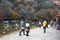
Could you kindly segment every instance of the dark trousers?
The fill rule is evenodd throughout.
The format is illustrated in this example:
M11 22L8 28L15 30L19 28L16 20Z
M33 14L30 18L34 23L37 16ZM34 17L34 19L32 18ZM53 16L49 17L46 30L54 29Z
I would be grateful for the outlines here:
M46 27L43 27L44 33L46 33Z
M21 35L22 31L25 36L25 32L24 29L21 29L20 34Z
M26 36L30 36L29 35L30 30L29 32L30 28L31 27L25 27L29 30L26 32Z
M48 25L45 26L48 28Z
M29 36L29 32L26 32L26 36Z
M41 28L41 25L38 26Z

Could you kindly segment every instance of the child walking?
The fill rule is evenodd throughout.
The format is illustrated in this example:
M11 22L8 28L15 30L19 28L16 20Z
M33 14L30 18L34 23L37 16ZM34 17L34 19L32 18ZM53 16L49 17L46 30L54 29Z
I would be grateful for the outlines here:
M47 21L45 19L43 22L43 27L44 33L46 33Z
M29 36L30 28L30 23L28 21L26 24L26 36Z

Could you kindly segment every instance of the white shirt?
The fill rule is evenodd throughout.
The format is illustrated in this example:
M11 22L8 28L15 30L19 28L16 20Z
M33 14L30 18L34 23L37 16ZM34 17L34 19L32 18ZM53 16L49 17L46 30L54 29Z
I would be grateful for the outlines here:
M30 23L26 23L26 27L30 27Z
M41 22L39 20L39 25L41 25Z

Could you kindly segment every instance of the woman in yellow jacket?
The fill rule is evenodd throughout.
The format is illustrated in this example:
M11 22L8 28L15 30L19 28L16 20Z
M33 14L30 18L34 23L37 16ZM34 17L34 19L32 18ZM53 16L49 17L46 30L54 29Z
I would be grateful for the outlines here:
M46 32L47 21L45 19L43 22L43 28L45 34Z

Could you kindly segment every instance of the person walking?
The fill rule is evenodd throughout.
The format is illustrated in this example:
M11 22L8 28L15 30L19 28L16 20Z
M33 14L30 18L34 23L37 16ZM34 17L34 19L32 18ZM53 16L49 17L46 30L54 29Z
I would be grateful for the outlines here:
M52 19L50 22L50 27L53 27L54 21Z
M41 25L42 25L40 20L39 22L39 26L41 29Z
M25 28L25 23L23 19L21 19L20 22L20 34L19 35L21 36L22 31L25 36L25 30L24 32Z
M43 22L43 27L44 33L46 33L47 21L45 19Z
M30 23L28 21L26 24L26 36L29 36L30 28Z

